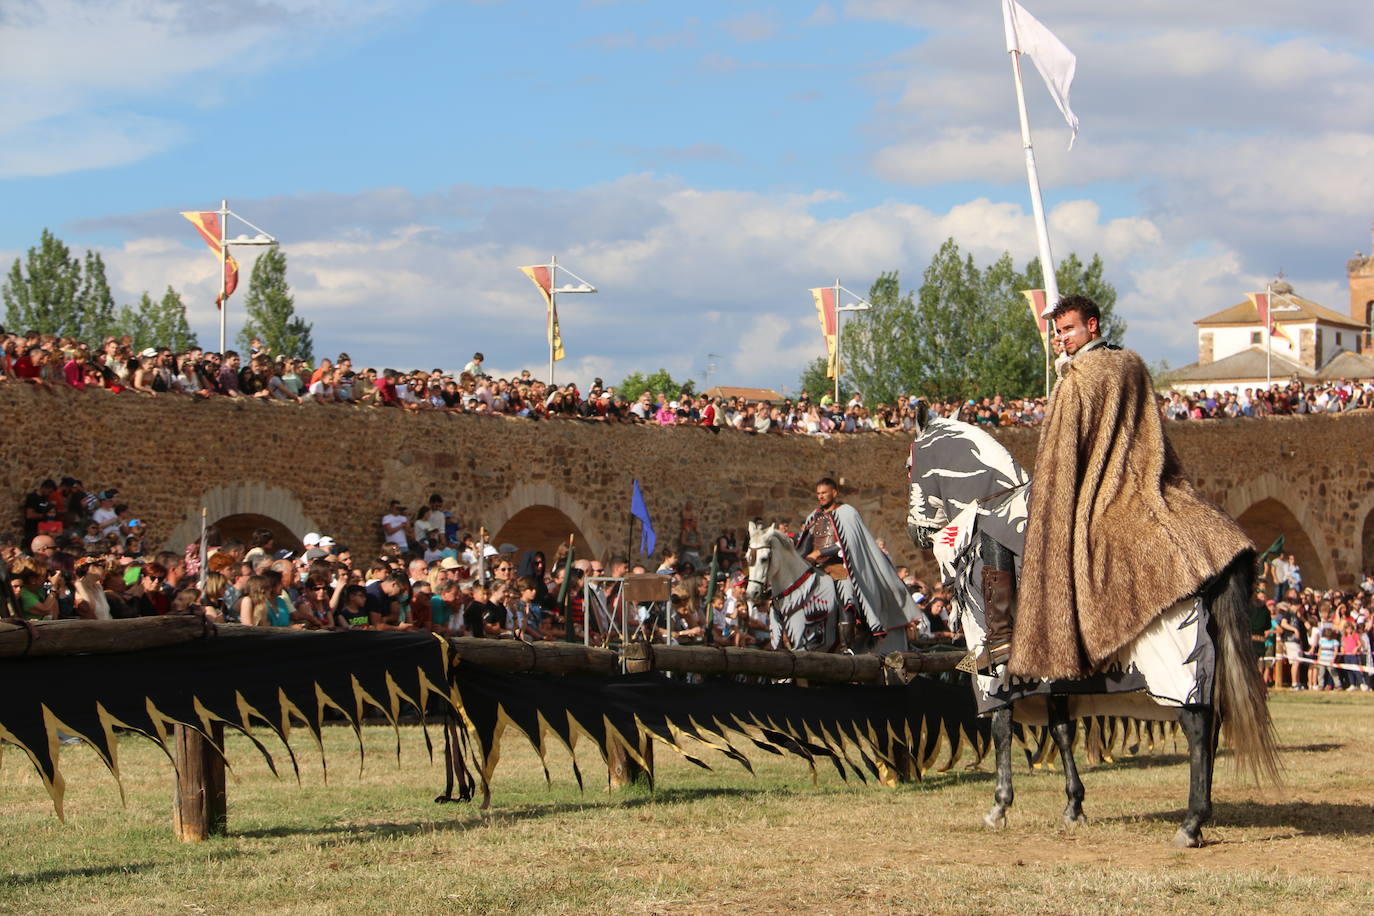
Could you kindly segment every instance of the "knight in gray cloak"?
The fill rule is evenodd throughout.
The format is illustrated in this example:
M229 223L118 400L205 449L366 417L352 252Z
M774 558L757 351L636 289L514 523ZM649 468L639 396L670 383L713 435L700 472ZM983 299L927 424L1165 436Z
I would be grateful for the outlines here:
M837 631L842 649L854 649L856 618L861 618L867 626L874 644L868 651L903 651L907 650L906 625L918 616L919 610L886 554L881 550L856 509L838 500L838 484L829 477L819 480L816 486L818 507L804 522L799 536L798 551L834 579L840 604Z

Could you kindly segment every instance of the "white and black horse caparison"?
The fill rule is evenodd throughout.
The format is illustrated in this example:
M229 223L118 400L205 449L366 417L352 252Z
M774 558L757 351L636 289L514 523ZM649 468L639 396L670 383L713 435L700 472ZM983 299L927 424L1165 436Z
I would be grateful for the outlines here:
M1063 761L1067 802L1063 818L1069 827L1084 823L1084 788L1072 756L1077 720L1100 715L1177 722L1189 742L1190 786L1187 813L1173 840L1176 846L1195 847L1203 844L1202 826L1210 819L1213 771L1221 728L1239 763L1258 781L1277 781L1279 768L1273 730L1250 644L1249 603L1253 594L1254 554L1248 550L1195 594L1166 612L1141 636L1121 650L1104 670L1085 680L1030 681L995 673L972 676L981 714L991 714L997 776L993 806L983 818L987 826L1003 827L1014 797L1011 773L1013 724L1047 725ZM931 417L922 404L911 457L911 495L907 530L917 546L934 549L952 589L971 653L980 653L985 629L980 584L982 568L989 563L1004 570L1018 568L1029 503L1030 478L1003 446L985 431L957 421Z

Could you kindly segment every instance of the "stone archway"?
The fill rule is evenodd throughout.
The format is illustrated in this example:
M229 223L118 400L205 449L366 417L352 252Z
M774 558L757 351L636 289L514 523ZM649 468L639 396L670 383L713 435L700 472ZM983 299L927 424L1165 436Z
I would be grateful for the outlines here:
M517 484L505 500L486 514L495 523L493 541L498 544L505 540L522 548L543 549L551 560L559 542L565 542L570 533L575 537L575 547L580 557L604 556L610 544L582 505L575 499L545 483Z
M1285 552L1294 554L1302 571L1303 585L1318 588L1332 588L1337 581L1332 554L1321 527L1305 504L1295 494L1291 483L1266 474L1234 487L1229 493L1224 507L1252 539L1261 552L1281 534L1285 535Z
M306 532L320 530L315 522L307 516L304 507L290 490L260 482L246 482L210 489L200 498L199 503L173 530L165 542L166 548L178 551L199 538L201 522L199 505L205 505L209 525L228 520L231 526L264 527L289 535L292 539L283 546L296 547Z
M569 517L560 510L548 505L536 505L520 510L505 523L493 537L494 544L512 543L522 550L530 549L542 551L551 562L561 544L567 544L569 536L573 536L573 543L577 558L584 558L595 555L586 537Z

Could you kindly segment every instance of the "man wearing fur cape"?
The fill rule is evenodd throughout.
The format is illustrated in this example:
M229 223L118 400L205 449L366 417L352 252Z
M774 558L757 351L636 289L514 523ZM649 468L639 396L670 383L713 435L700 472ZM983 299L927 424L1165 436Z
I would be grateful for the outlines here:
M838 500L838 483L827 477L817 482L816 489L818 508L803 522L797 550L834 580L840 605L837 631L842 649L854 648L855 617L860 617L866 624L877 649L883 652L906 651L906 624L917 617L919 611L890 560L881 550L856 509Z
M1109 346L1099 335L1100 309L1088 298L1071 295L1060 300L1052 315L1067 356L1041 432L1034 473L1009 672L1023 677L1070 678L1092 674L1175 603L1192 594L1252 544L1228 515L1195 492L1164 434L1150 375L1137 353Z

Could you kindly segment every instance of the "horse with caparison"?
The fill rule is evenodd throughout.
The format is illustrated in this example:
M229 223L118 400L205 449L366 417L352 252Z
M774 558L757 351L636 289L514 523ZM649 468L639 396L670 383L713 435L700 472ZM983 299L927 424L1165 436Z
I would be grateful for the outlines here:
M749 538L747 599L754 605L771 595L770 628L773 647L802 651L834 652L839 650L837 628L841 599L836 582L798 552L792 538L775 526L764 526L751 521L748 528ZM906 651L906 632L900 629L889 632L879 640L872 639L865 627L859 627L854 652L877 652Z
M1103 715L1178 723L1188 742L1190 769L1189 807L1173 841L1184 848L1203 845L1202 826L1210 819L1214 762L1222 726L1238 761L1258 779L1277 779L1277 753L1265 698L1250 645L1249 602L1253 593L1254 551L1242 551L1222 573L1164 612L1144 631L1086 678L1039 680L1012 676L983 656L986 631L982 571L989 566L1018 571L1025 540L1032 480L1004 447L986 431L959 421L931 416L923 403L911 451L908 532L915 545L934 550L966 636L971 659L982 661L972 680L980 714L991 715L996 767L995 803L983 818L988 827L1005 827L1014 796L1011 767L1012 724L1047 726L1063 761L1067 802L1063 822L1071 827L1084 823L1084 788L1072 755L1077 721Z

